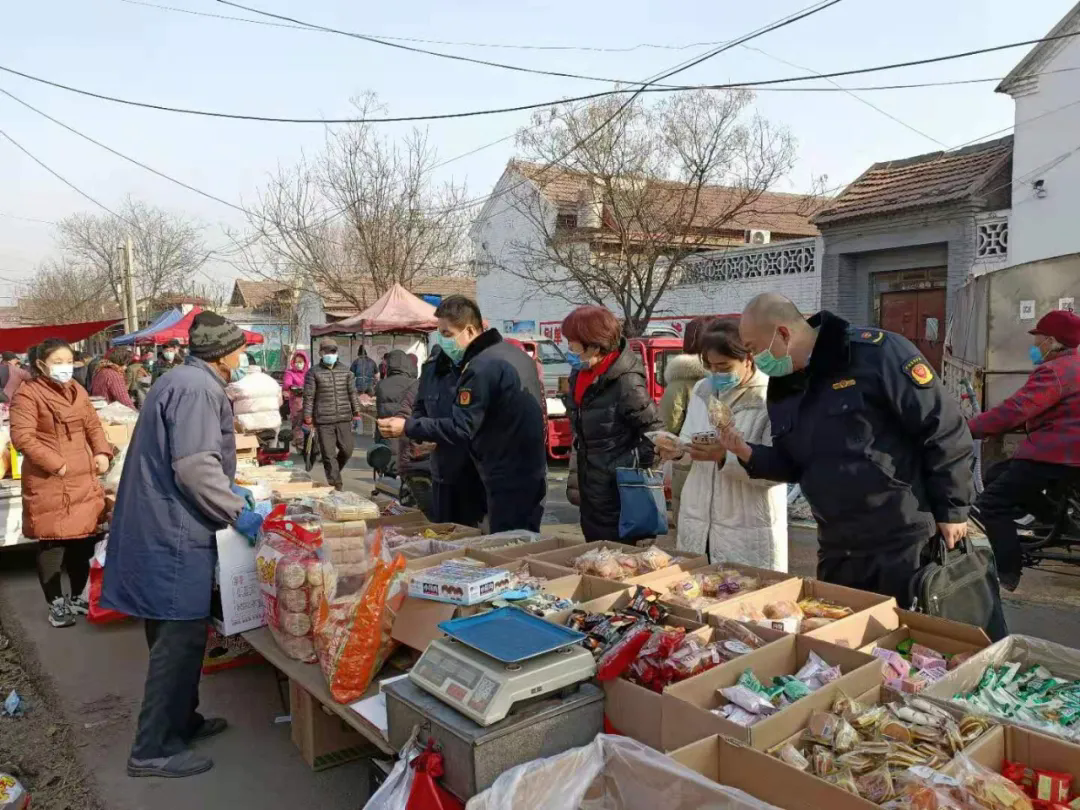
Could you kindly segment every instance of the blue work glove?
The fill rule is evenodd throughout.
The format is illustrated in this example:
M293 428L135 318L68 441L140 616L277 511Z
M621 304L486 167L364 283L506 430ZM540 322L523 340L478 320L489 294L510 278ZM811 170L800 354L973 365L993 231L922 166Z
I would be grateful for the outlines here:
M251 490L233 483L231 486L231 491L245 500L247 510L253 510L255 507L255 501Z
M255 545L263 520L263 516L249 509L245 509L236 520L234 524L236 531L245 536L251 545Z

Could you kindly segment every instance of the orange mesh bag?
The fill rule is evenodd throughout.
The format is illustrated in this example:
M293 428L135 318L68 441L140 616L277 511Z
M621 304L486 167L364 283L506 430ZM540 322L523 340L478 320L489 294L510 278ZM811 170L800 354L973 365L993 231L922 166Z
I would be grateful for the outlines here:
M379 559L360 591L331 600L321 599L315 618L315 647L319 662L334 699L340 703L351 703L361 698L396 645L391 636L392 625L407 593L404 556L398 555L390 564Z

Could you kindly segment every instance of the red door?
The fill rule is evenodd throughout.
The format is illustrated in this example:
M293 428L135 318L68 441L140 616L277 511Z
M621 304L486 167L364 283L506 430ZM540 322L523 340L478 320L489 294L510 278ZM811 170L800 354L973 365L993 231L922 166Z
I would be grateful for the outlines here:
M940 371L943 349L945 316L946 292L943 287L925 290L889 292L882 293L880 301L881 328L900 334L912 341L934 368Z

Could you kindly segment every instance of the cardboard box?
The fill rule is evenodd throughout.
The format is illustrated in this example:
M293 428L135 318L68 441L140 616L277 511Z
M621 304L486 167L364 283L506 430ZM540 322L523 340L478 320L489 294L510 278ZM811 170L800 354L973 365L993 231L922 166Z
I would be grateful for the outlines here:
M235 435L236 455L238 460L252 460L257 458L258 440L254 435L239 433Z
M390 515L366 521L369 529L371 528L391 526L397 527L404 526L418 526L425 527L431 524L420 510L415 510L396 515Z
M665 569L637 577L633 579L634 584L642 584L661 593L661 600L673 614L689 618L697 618L700 612L668 601L666 597L671 586L693 575L698 575L720 570L736 570L745 575L759 578L764 588L796 578L785 573L743 565L718 563L695 568L690 571ZM709 608L700 613L712 613L714 608L731 599L718 600ZM748 591L737 595L730 598L739 598L757 591Z
M804 727L813 712L830 708L837 694L860 695L881 684L883 680L880 662L867 655L804 636L785 636L758 650L668 688L664 694L662 743L664 750L670 750L714 734L722 734L761 750L768 748ZM747 728L741 727L709 711L727 703L716 690L734 685L743 672L751 668L763 683L778 675L793 675L807 660L811 651L815 652L831 665L840 665L842 674L838 680Z
M1021 764L1036 769L1072 774L1073 778L1073 792L1080 789L1080 745L1015 726L997 726L966 749L964 753L970 759L980 765L1000 774L1006 761ZM948 774L957 771L954 762L943 770Z
M976 652L990 645L990 639L982 629L966 624L892 607L877 606L837 621L809 634L816 638L869 653L876 645L894 650L897 644L908 638L944 653Z
M356 731L348 726L338 715L330 713L316 699L294 680L290 679L291 736L303 759L315 772L370 756L372 752L371 744Z
M718 735L713 735L672 751L669 755L674 761L717 783L739 789L762 801L784 810L870 810L879 807L807 773L792 768L781 761L762 752L744 746Z
M999 667L1010 662L1021 662L1022 669L1040 664L1046 667L1053 675L1072 680L1080 680L1080 651L1051 642L1023 635L1012 635L989 646L950 672L943 678L924 689L921 696L944 706L953 705L951 699L957 693L971 691L979 682L987 666ZM1064 738L1080 745L1080 730L1052 729L1048 727L1032 727L1020 721L1010 718L1004 722L1028 728L1043 734Z
M584 544L584 539L579 537L559 535L559 536L546 538L533 543L515 545L498 548L491 548L481 547L491 555L500 557L504 560L518 559L525 557L567 548Z
M817 598L850 608L854 611L853 616L863 611L873 610L879 614L879 621L884 625L889 619L896 607L895 598L822 582L817 580L796 578L787 580L721 603L709 613L738 619L746 615L748 609L762 610L768 604L779 601L798 601L809 598ZM853 617L847 617L805 634L811 637L825 639L824 633L840 623ZM780 622L769 625L776 629L785 629ZM882 632L883 636L898 625L894 625Z
M108 424L103 424L103 428L108 442L114 446L122 448L127 446L130 442L134 432L135 424L122 424L118 425Z
M418 597L460 605L469 606L495 598L510 587L509 572L504 568L479 567L452 560L448 560L433 567L413 571L409 577L408 596Z
M642 552L646 549L610 541L598 541L596 542L573 545L556 550L526 555L531 559L535 559L552 564L559 565L573 570L573 561L590 550L599 549L609 549L633 554ZM687 558L682 562L663 570L673 573L695 569L708 564L707 557L699 555ZM655 576L657 572L650 572L643 575L627 578L620 581L630 585L641 584L643 577Z
M263 626L266 622L264 615L264 605L256 573L255 550L246 538L234 529L230 527L218 531L216 535L217 553L211 607L212 623L217 632L226 637Z

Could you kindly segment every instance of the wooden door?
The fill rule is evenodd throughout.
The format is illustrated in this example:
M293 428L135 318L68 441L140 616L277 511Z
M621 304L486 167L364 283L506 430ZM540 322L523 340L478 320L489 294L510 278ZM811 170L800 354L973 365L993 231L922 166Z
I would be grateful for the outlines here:
M943 287L923 290L902 291L882 293L880 302L881 328L900 334L912 341L936 370L940 371L943 350L945 319L946 292Z

